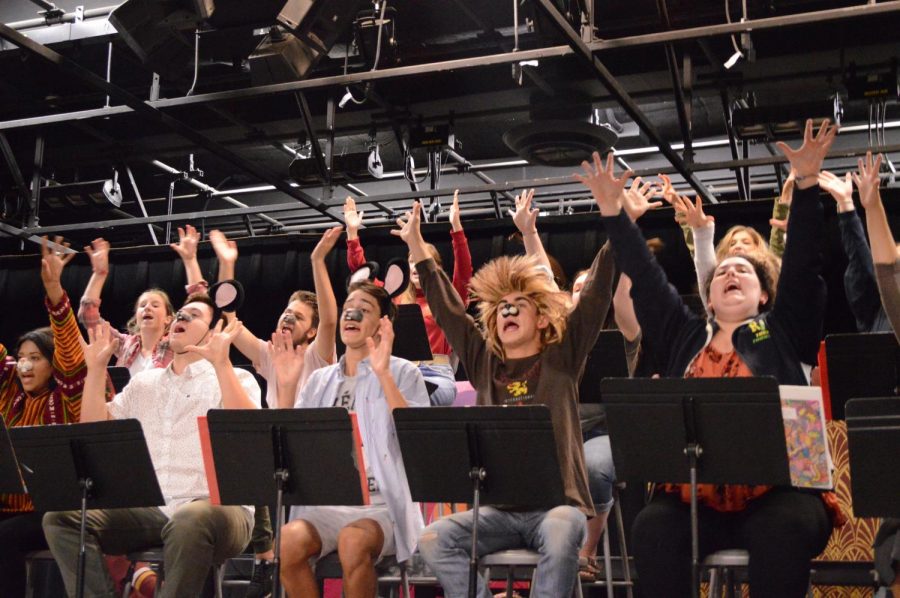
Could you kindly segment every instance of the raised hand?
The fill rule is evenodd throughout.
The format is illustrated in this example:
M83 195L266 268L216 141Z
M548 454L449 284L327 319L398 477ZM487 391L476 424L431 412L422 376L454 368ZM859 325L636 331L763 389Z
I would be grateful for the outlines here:
M856 185L859 192L861 205L867 209L880 203L880 178L879 174L883 156L879 154L875 159L869 150L864 161L862 158L858 159L858 172L852 174L852 179Z
M343 206L343 214L348 236L348 239L354 239L357 237L358 231L362 225L362 220L365 212L357 211L355 201L352 196L348 196Z
M818 180L819 186L833 197L837 204L839 213L854 209L852 195L853 189L853 185L850 172L846 173L844 178L839 177L827 170L824 170L819 173Z
M629 169L619 179L614 176L614 157L612 151L608 154L605 169L598 152L593 152L593 166L586 161L582 162L583 175L575 173L573 176L584 185L590 189L602 215L607 216L615 216L621 212L625 185L627 181L633 174Z
M425 251L425 242L421 235L420 224L421 226L421 204L417 201L413 203L411 211L406 212L404 216L400 217L396 221L399 228L390 230L391 234L398 236L406 243L410 250L411 256L416 263L425 259L428 257Z
M637 177L632 183L629 189L625 192L623 206L626 212L632 221L636 221L648 211L660 207L663 203L660 201L649 201L657 193L653 184L648 182L644 183L641 177Z
M243 324L234 316L226 326L221 318L210 332L209 341L201 345L187 345L184 350L197 354L216 366L222 366L230 363L229 351L233 341L243 329Z
M694 203L687 197L675 195L673 205L676 206L676 211L683 213L685 223L694 229L707 227L713 225L715 221L714 217L704 214L702 200L698 195Z
M85 342L83 338L79 335L79 339L86 364L89 370L105 369L115 351L118 347L119 339L113 336L111 329L111 325L107 322L101 320L101 324L87 329L89 342Z
M673 185L669 176L665 174L659 174L658 177L663 183L659 187L659 195L674 208L674 220L680 225L686 224L686 220L684 211L680 207L679 197Z
M197 253L197 249L200 239L200 233L191 225L186 225L185 228L178 227L177 231L179 238L179 242L170 244L170 247L185 261L196 259Z
M816 182L824 160L836 136L838 128L831 125L828 119L824 120L816 135L814 137L812 119L807 119L804 131L803 143L799 149L795 150L783 142L778 142L776 145L790 162L792 169L796 171L796 177L797 185L801 188L807 188L813 186Z
M394 339L394 332L392 322L387 316L383 316L379 321L378 342L370 337L366 341L369 351L369 359L373 372L377 375L383 375L389 373L390 360Z
M334 247L343 230L342 226L337 226L326 230L313 250L311 254L311 260L323 260Z
M536 220L540 210L531 207L534 194L534 189L530 189L515 197L515 211L512 213L514 222L518 230L524 235L537 232L536 224Z
M84 247L85 253L89 256L91 263L93 273L103 276L107 275L109 271L109 263L108 259L110 248L110 244L102 238L97 238L89 245Z
M451 225L451 230L454 232L460 232L463 228L461 223L459 203L458 199L459 191L457 188L454 192L454 197L449 212L449 221Z
M42 236L42 259L41 276L43 284L49 295L51 291L59 291L60 298L62 293L61 280L61 274L67 264L75 257L76 253L64 253L60 251L56 251L49 249L47 236ZM70 244L64 241L62 237L56 236L52 241L57 245L68 248Z
M267 350L276 375L277 384L283 386L294 386L298 381L304 367L307 344L293 345L290 333L286 331L273 332L271 339L267 344Z
M228 240L224 233L218 230L212 230L209 234L209 239L213 249L220 263L235 264L238 258L238 250L235 241Z

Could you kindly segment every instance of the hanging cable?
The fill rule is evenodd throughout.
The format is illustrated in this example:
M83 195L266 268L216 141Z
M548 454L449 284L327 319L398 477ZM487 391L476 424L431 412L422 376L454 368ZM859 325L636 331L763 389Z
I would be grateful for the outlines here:
M200 31L199 26L195 31L195 41L194 64L194 72L192 85L185 95L189 96L192 95L195 89L198 80L199 64L199 49Z
M380 60L383 30L384 25L385 13L387 5L387 0L384 0L381 4L376 45L376 49L373 66L371 71L376 71ZM377 2L376 4L376 11L377 9Z

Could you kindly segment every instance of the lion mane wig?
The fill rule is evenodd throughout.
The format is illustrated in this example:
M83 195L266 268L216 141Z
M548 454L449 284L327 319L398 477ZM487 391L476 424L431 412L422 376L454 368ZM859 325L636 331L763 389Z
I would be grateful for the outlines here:
M568 293L559 290L555 283L548 277L546 269L540 267L537 258L525 256L502 256L489 262L479 269L470 282L471 293L478 302L479 318L488 348L501 359L505 359L505 353L500 342L497 326L497 319L502 297L512 293L520 293L528 297L536 305L538 314L548 317L549 325L540 331L540 338L542 346L559 343L565 334L567 318L571 308L571 299Z

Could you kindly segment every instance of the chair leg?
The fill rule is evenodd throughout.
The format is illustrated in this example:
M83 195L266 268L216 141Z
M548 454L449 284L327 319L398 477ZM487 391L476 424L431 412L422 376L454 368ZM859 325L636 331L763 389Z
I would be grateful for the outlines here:
M614 598L614 592L612 570L612 565L610 541L609 526L607 521L607 524L604 528L602 536L604 567L604 574L606 586L607 598Z
M624 578L626 583L626 594L627 598L633 598L633 581L631 575L624 525L624 521L621 509L618 490L614 487L614 513L616 520L617 531L619 547L619 551L622 561Z
M513 598L513 588L515 568L510 564L507 569L507 575L506 594L507 598Z
M732 569L725 567L727 568L723 568L723 578L725 589L725 598L735 598L734 591L734 572Z
M404 595L403 598L411 598L410 585L408 572L406 567L404 563L401 567L401 581L403 588Z
M714 567L709 570L709 589L708 594L709 598L719 598L721 589L718 581L718 568Z
M213 573L214 575L214 590L216 598L223 598L223 581L225 573L225 563L223 563L218 565L214 565Z

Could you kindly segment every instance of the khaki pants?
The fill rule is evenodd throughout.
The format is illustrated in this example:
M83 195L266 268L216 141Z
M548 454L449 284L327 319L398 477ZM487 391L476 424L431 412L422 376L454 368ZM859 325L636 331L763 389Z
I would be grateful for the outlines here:
M164 598L195 598L200 594L211 566L241 553L249 541L253 518L247 510L238 506L212 506L206 499L181 505L170 520L157 508L91 510L87 512L86 537L85 597L114 598L116 594L103 559L102 554L121 554L164 545L165 581L160 595ZM43 527L49 547L59 565L68 595L74 597L79 544L80 511L45 513Z

